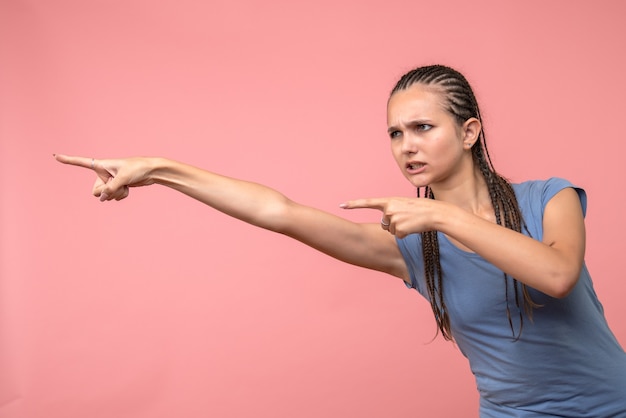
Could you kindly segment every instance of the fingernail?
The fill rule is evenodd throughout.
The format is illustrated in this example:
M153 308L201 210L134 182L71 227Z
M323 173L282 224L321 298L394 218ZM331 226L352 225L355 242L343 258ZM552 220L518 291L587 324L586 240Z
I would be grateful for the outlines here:
M106 193L101 193L99 200L102 202L107 200L108 196Z
M341 208L345 208L347 207L347 203L342 203L338 206Z

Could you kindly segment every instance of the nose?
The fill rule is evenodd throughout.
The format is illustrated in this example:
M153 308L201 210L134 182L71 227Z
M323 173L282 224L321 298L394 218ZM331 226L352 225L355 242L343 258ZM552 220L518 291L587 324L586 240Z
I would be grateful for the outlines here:
M402 139L401 149L402 153L409 154L414 154L418 152L418 143L417 138L413 135L409 134L405 134Z

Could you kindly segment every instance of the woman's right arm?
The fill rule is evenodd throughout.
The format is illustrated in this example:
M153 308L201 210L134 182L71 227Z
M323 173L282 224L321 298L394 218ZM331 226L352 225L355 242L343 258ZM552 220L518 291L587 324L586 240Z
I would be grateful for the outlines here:
M381 228L379 224L364 224L356 223L323 211L296 203L275 190L260 184L219 175L190 165L163 158L138 158L94 160L90 158L55 155L56 159L62 163L94 169L98 176L92 193L102 200L120 200L127 196L131 187L159 184L176 190L228 215L256 226L286 235L339 260L355 265L387 273L409 281L406 265L395 241L395 237Z

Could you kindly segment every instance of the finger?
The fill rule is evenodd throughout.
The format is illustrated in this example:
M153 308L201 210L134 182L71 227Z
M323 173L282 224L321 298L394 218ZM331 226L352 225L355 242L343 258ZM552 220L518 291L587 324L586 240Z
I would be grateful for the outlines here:
M95 159L89 157L71 156L64 155L60 154L55 154L54 156L56 160L64 164L67 164L85 168L93 169L95 165Z
M128 190L127 186L123 186L112 193L111 194L107 194L106 199L107 200L114 200L118 201L124 199L128 194Z
M116 197L116 200L119 201L128 197L129 193L129 188L128 186L124 186L122 190L122 191L121 195Z
M389 230L391 223L390 218L387 217L383 215L380 222L381 226L382 229L385 230L389 231Z
M128 187L123 180L119 177L110 177L102 188L100 196L100 201L111 200L120 200L124 198L128 195Z
M340 207L344 209L351 209L366 208L375 209L383 211L391 198L367 198L365 199L361 199L351 200L341 204Z
M104 189L105 185L106 187L106 182L104 181L99 177L97 177L93 187L92 190L92 194L97 197L99 197Z

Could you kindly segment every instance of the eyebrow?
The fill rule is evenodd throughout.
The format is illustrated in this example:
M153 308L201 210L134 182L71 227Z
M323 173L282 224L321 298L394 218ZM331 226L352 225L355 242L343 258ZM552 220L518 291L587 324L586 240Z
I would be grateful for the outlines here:
M405 126L413 126L425 124L430 124L434 123L431 120L427 119L413 119L415 120L410 120L409 122L402 124ZM394 131L398 130L398 126L389 126L387 130L388 133L394 132Z

